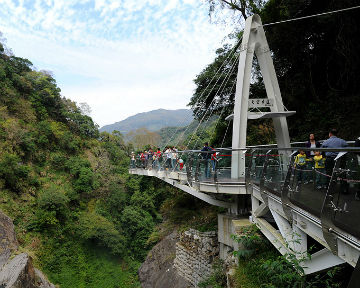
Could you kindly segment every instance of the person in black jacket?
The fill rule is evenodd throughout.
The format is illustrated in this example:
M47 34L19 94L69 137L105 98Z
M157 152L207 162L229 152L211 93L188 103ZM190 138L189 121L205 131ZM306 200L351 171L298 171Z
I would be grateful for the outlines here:
M210 178L210 170L209 166L211 158L211 153L202 153L202 157L205 163L205 176L206 178ZM206 142L205 141L204 146L201 151L212 151L212 148L210 148L208 142Z
M313 170L314 163L313 158L315 154L315 150L310 150L312 151L306 151L306 157L308 161L306 163L306 169L309 170ZM318 148L322 145L317 141L315 140L315 136L312 132L309 136L309 139L306 145L307 148L311 148L316 149L314 148ZM305 184L308 182L313 182L312 172L306 172L304 176Z
M309 140L307 141L306 146L308 148L314 148L314 150L312 151L306 151L307 158L314 157L315 153L314 152L315 148L319 148L321 145L315 138L315 136L312 132L309 136Z

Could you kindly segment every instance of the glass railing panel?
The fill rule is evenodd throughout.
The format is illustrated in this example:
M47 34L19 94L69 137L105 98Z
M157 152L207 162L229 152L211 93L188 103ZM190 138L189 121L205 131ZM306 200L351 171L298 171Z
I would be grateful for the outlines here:
M162 157L161 164L161 170L162 170L170 172L172 169L173 171L174 166L174 162L172 158L168 155L164 153ZM176 165L176 162L175 163Z
M263 169L265 164L266 154L267 150L253 150L253 157L251 158L251 162L252 161L250 174L251 180L254 184L259 185L260 185L260 180L262 176Z
M256 150L253 149L249 151L248 150L247 155L251 155L248 157L247 170L247 176L249 178L245 180L250 181L254 181L256 176L255 170L256 168L255 160L255 156ZM251 161L251 163L249 163L249 159Z
M302 161L296 160L296 153L294 156L295 160L291 167L292 172L288 189L290 201L295 205L305 210L318 217L320 217L322 208L326 194L331 175L326 174L326 168L315 168L314 162L313 158L306 158L306 162Z
M202 159L200 154L198 153L195 153L191 154L191 160L189 164L191 166L189 167L191 172L192 177L192 181L198 181L199 179L199 168L197 167L200 167L201 163L200 163Z
M221 182L225 183L230 182L232 181L231 176L231 167L232 155L232 151L226 150L221 150L214 154L212 156L212 170L214 182Z
M284 184L287 173L289 160L289 154L285 151L281 151L274 149L267 153L267 165L266 172L264 176L264 187L268 192L273 193L281 197L281 191Z
M336 179L336 183L335 187L336 191L332 207L334 210L334 224L345 231L359 238L360 238L360 227L359 223L360 215L360 153L347 153L339 159L340 163L338 172Z
M213 177L211 177L213 174L212 170L212 166L211 159L205 158L206 157L202 154L201 154L197 157L196 174L195 178L200 182L211 182L213 181Z
M155 171L160 171L162 170L163 162L163 158L156 155L155 154L152 158L151 162L151 166L149 165L148 164L148 169L157 170Z

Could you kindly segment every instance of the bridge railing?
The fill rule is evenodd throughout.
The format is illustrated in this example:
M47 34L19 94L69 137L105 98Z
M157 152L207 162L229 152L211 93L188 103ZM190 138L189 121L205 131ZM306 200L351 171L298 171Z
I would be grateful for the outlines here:
M300 147L284 148L261 147L248 149L245 153L246 169L246 182L250 182L259 186L260 190L281 198L285 212L286 205L293 205L300 208L321 219L329 228L338 227L355 236L360 238L360 226L357 221L360 217L360 148L343 148L335 149L319 148L313 149ZM136 159L135 163L131 163L131 169L138 168L159 171L167 173L181 173L190 185L197 185L201 183L215 183L216 185L227 184L242 185L238 179L231 179L231 162L233 149L216 149L207 153L212 156L204 157L205 153L199 150L185 151L179 151L179 158L184 164L180 166L181 161L176 161L176 165L171 166L171 162L165 158L151 161L144 161L144 159ZM337 157L331 161L326 160L325 165L333 165L334 168L315 165L315 161L310 158L302 167L295 162L295 158L299 150L311 151L316 150L323 154L330 151L338 153Z
M263 166L266 166L266 170L262 173L264 189L279 196L281 196L282 187L284 186L285 179L288 172L289 164L289 156L287 151L283 151L276 149L272 149L267 151L259 151L259 157L265 158Z
M302 168L294 161L298 150L284 149L275 149L269 150L264 154L260 154L258 149L251 152L253 156L252 165L258 160L257 166L264 164L261 173L256 173L257 171L251 165L250 180L259 185L261 190L265 190L267 194L272 194L281 198L285 212L286 214L288 204L298 207L321 219L322 224L326 231L333 229L337 227L346 232L356 237L360 238L360 226L358 222L360 218L360 149L355 152L354 148L345 149L316 149L324 153L329 151L338 152L338 156L325 162L328 166L333 164L334 168L315 165L314 160L309 160ZM301 148L301 150L310 150L312 149Z
M336 162L333 174L331 175L329 188L325 197L324 205L321 212L329 218L330 223L359 238L360 238L360 224L359 226L360 213L360 153L347 153L339 157Z
M232 153L231 149L216 149L206 152L197 150L192 152L192 164L191 175L194 182L211 183L220 183L235 184L240 182L240 179L235 179L231 177L231 173ZM251 155L246 154L246 160L247 164L250 161Z

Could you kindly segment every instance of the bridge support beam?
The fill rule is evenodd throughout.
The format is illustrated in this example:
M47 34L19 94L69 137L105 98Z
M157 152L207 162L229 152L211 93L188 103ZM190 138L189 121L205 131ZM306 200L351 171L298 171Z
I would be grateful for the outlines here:
M166 178L159 178L167 183L176 187L194 196L195 197L200 199L212 205L213 205L225 208L231 209L231 208L233 204L232 203L218 200L211 196L207 194L200 192L193 188L187 185L181 184L177 181Z
M295 210L291 209L292 216L288 219L282 208L281 198L274 195L268 194L267 203L263 201L258 187L253 186L252 191L252 206L254 210L252 212L251 221L256 224L265 236L277 249L282 255L293 254L301 261L300 265L304 268L305 275L310 274L324 270L341 264L346 262L354 267L360 254L359 249L354 246L353 243L348 243L349 237L343 238L337 237L337 246L338 248L337 255L333 254L323 237L321 224L319 220L304 212L299 209ZM308 247L307 242L309 236L325 247L321 250L313 253L309 259L307 254ZM272 225L263 217L267 211L270 211L276 224L277 228Z
M332 253L331 251L326 248L323 249L311 255L311 259L308 260L302 263L303 268L304 266L304 271L306 275L310 274L330 268L344 263L346 262L337 256L333 254Z

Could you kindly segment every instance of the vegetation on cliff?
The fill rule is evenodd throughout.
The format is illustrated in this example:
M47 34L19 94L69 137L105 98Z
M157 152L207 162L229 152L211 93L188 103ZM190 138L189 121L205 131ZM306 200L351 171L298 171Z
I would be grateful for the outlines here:
M157 223L161 220L159 209L164 200L173 194L173 190L155 179L128 175L128 149L120 133L99 133L97 125L73 102L62 97L51 73L44 71L36 71L29 60L14 56L0 43L0 209L14 219L18 238L21 248L33 257L36 265L41 267L55 284L59 284L63 287L138 287L136 274L139 263L143 260L150 246L148 239Z

